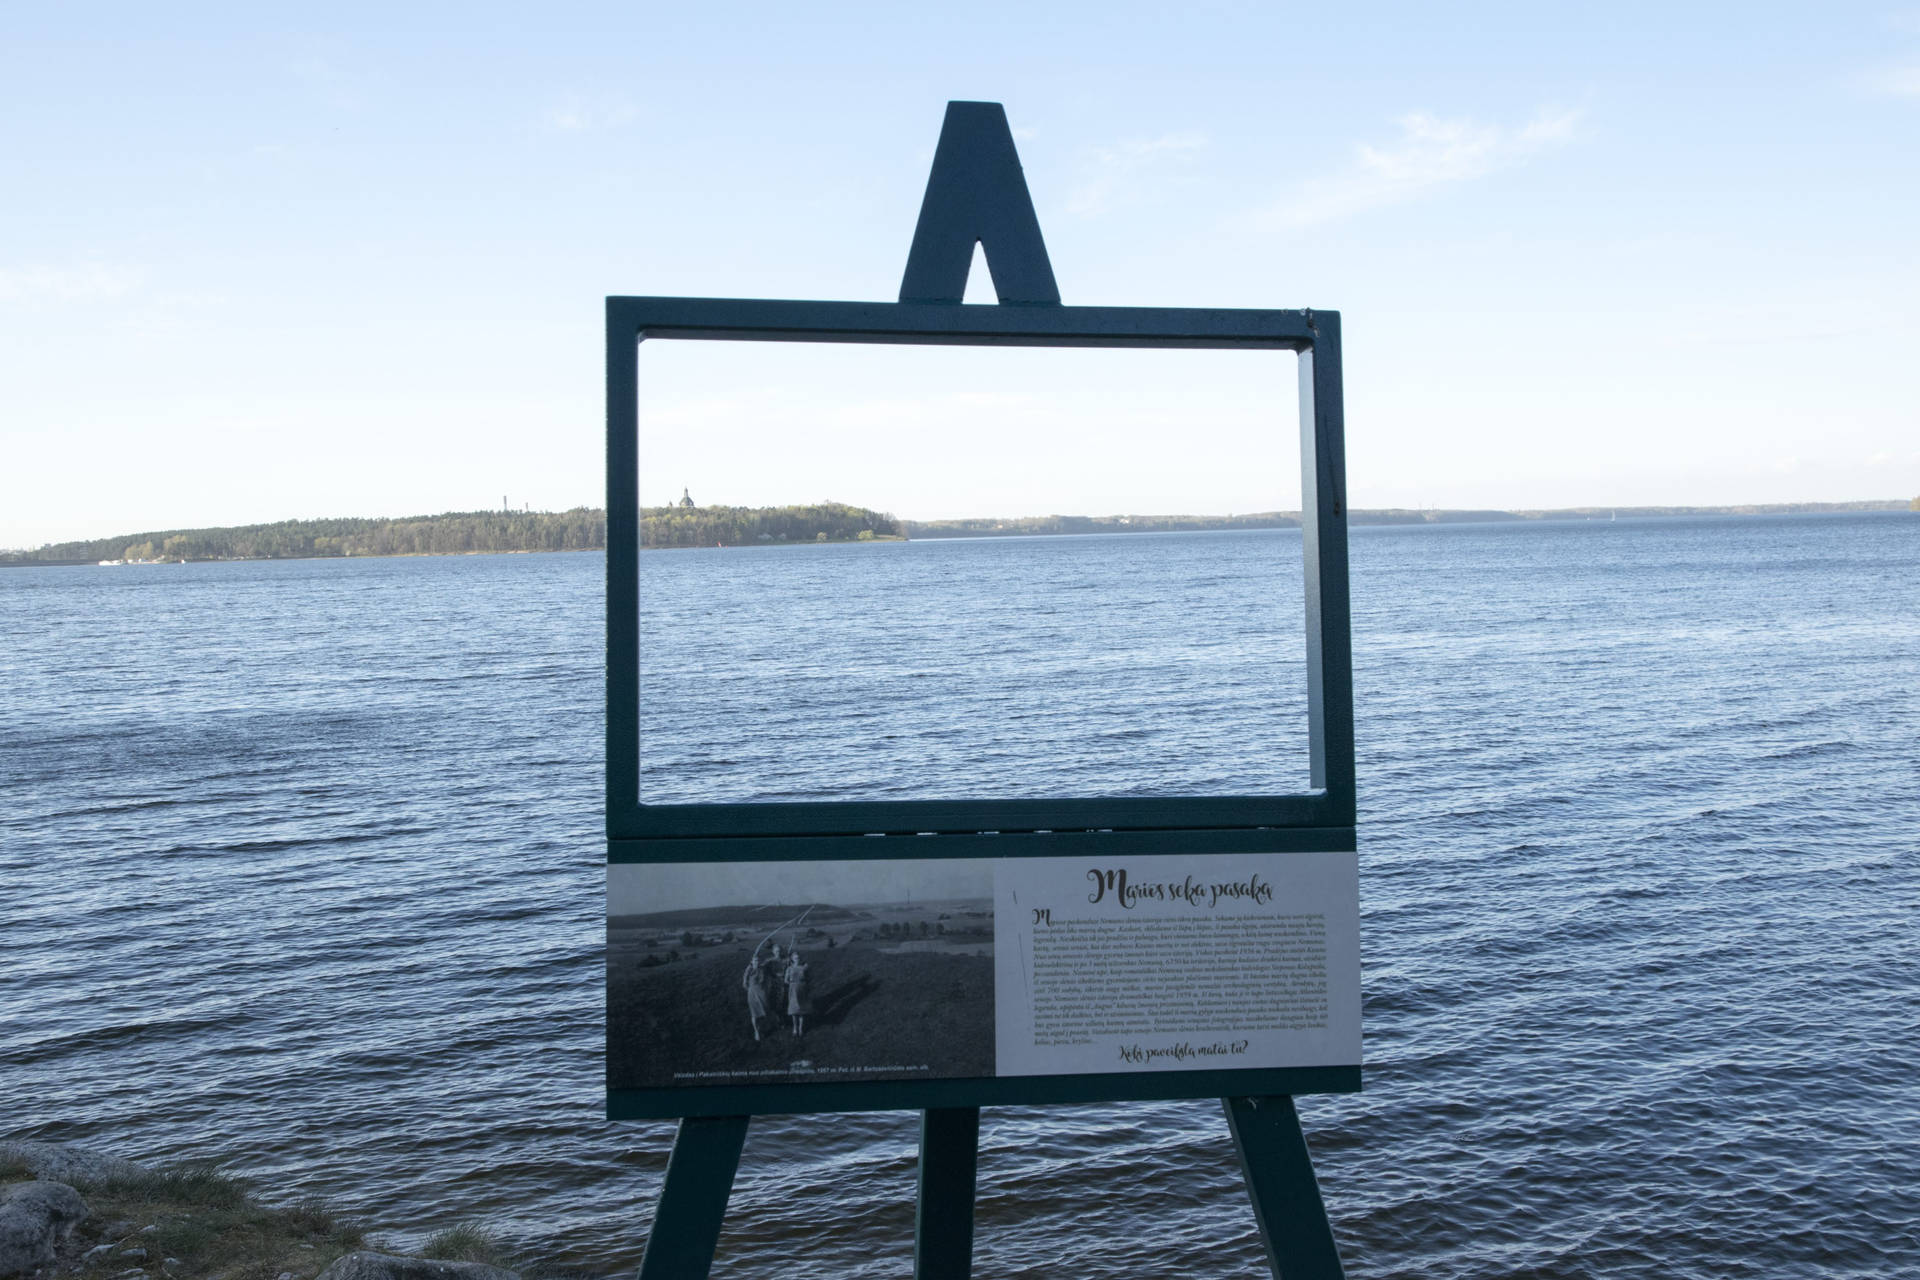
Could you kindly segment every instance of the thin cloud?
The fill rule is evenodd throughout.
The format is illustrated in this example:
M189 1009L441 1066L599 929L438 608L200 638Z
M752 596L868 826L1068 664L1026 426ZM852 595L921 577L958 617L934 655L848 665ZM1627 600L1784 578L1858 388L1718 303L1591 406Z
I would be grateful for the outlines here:
M1093 216L1106 212L1127 189L1144 186L1150 172L1191 156L1207 147L1207 136L1194 132L1182 132L1135 140L1091 150L1083 162L1084 177L1068 197L1068 211L1079 216Z
M1878 95L1905 98L1920 97L1920 63L1882 68L1864 76L1864 84L1868 91Z
M1270 209L1263 221L1286 227L1300 227L1332 221L1372 209L1408 201L1443 186L1474 180L1523 163L1574 138L1581 113L1542 111L1518 130L1481 124L1468 119L1445 119L1418 111L1399 118L1400 136L1389 145L1359 145L1351 163L1339 172L1306 181L1292 196Z
M1920 60L1907 53L1900 62L1889 62L1863 71L1854 78L1854 86L1872 96L1902 98L1920 97ZM1885 22L1886 27L1907 36L1920 35L1920 9L1888 15Z
M71 266L29 265L12 268L0 267L0 300L29 302L34 301L86 302L123 298L139 288L140 279L137 273L96 263L85 263Z
M332 108L351 111L365 106L367 95L361 77L343 68L333 61L322 56L310 56L293 61L287 68L294 79L305 86L308 91Z
M628 100L621 98L592 98L573 93L544 113L544 122L553 129L564 132L578 132L624 125L637 117L637 108Z

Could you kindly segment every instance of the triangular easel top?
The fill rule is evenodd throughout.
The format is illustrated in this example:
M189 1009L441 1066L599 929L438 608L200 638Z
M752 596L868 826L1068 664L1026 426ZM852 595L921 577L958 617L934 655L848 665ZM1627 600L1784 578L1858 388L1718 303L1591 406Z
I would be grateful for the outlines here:
M846 302L611 295L607 298L610 341L625 342L633 336L778 341L886 342L1010 345L1251 348L1317 350L1337 340L1338 313L1309 309L1064 306L1003 104L997 102L949 101L935 151L897 302ZM982 249L1000 306L962 306L977 244Z
M991 102L950 101L947 108L899 294L901 303L959 304L963 299L976 243L983 250L1000 304L1060 305L1061 299L1003 105Z

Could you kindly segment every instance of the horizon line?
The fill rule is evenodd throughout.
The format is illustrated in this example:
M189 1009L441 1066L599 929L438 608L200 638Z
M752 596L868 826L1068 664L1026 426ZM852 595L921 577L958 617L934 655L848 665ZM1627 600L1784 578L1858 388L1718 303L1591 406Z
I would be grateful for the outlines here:
M1584 516L1607 512L1641 515L1729 514L1815 514L1821 511L1920 509L1920 496L1837 500L1806 500L1696 504L1666 503L1599 503L1554 507L1522 506L1483 506L1461 507L1417 506L1347 507L1347 517L1384 516L1455 517L1480 514L1536 519L1559 515ZM265 528L276 524L345 520L393 523L458 516L554 516L576 511L604 514L604 506L582 504L558 509L477 508L376 516L347 515L293 516L269 520L216 525L184 525L43 541L35 546L0 547L0 555L30 554L62 545L187 532ZM1120 520L1299 518L1300 509L1273 508L1230 512L1167 512L1117 511L1084 514L1058 511L1004 516L902 516L876 508L859 507L910 524L926 525L1024 521L1053 519ZM763 510L822 505L856 506L832 499L757 507L718 503L695 505L694 510L728 509ZM678 504L668 503L641 511L667 509Z

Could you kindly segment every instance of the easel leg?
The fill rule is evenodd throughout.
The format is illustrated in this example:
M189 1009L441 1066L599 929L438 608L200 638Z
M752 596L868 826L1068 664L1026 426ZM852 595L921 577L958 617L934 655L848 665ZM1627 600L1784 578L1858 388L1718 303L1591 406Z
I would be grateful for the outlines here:
M978 1107L925 1110L922 1119L914 1273L916 1280L967 1280L970 1275L979 1125Z
M1253 1204L1256 1219L1274 1277L1280 1280L1341 1280L1344 1274L1291 1096L1223 1098L1223 1104Z
M709 1275L729 1195L737 1169L748 1126L747 1116L681 1118L637 1280L704 1280Z

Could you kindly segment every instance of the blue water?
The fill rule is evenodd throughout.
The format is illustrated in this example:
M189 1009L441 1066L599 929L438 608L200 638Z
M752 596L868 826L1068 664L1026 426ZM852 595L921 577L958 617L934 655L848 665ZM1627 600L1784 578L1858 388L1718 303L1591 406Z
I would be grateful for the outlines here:
M1165 794L1253 794L1302 791L1309 787L1301 541L1296 531L1213 535L1064 536L665 552L642 556L641 724L643 801L688 802Z
M1354 535L1367 1091L1300 1104L1349 1275L1375 1277L1905 1276L1920 1273L1920 516L1875 516L1360 529ZM0 583L0 1135L85 1141L143 1160L213 1155L285 1198L325 1195L404 1245L459 1221L486 1220L534 1257L596 1275L635 1265L672 1130L601 1120L601 557L560 555L5 571ZM1016 540L649 555L651 724L645 785L654 797L1103 791L1172 792L1296 785L1303 774L1295 539L1274 533ZM1256 1273L1260 1252L1218 1106L1198 1102L985 1113L976 1275L1142 1277ZM915 1121L902 1114L756 1121L721 1242L721 1276L899 1276L910 1269Z

